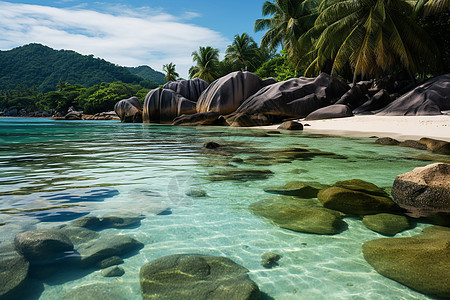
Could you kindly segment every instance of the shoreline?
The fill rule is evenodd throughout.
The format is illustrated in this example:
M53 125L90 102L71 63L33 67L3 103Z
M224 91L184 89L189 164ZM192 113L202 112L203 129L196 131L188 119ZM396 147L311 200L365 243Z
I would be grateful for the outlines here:
M373 136L382 137L389 137L402 140L413 139L418 139L424 137L434 138L450 142L450 115L426 116L379 116L370 115L366 116L357 116L342 118L306 121L302 119L297 120L304 125L303 131L310 133L328 134L361 137L369 137ZM249 127L257 129L276 130L280 124L274 125ZM307 124L311 126L304 126Z

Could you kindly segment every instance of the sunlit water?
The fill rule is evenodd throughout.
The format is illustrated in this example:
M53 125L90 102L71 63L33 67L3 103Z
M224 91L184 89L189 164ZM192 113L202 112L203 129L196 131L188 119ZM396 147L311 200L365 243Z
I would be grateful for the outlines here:
M85 215L102 216L108 215L141 214L145 216L139 227L124 229L105 229L102 234L125 234L145 244L144 248L135 255L125 259L123 277L104 278L99 270L66 274L62 271L42 281L34 279L29 282L29 299L60 299L75 288L95 283L115 283L125 299L140 299L139 273L140 267L152 260L162 256L181 253L195 253L228 257L250 270L250 276L265 294L276 299L429 299L423 295L380 275L364 260L361 249L363 243L383 236L364 227L358 218L345 218L348 229L339 234L330 236L300 233L282 229L251 213L248 204L273 196L262 191L266 187L282 185L290 181L314 181L326 184L356 178L368 181L382 187L389 187L397 175L431 162L413 159L424 152L409 148L376 145L373 138L360 139L302 133L261 135L265 130L236 129L217 127L178 127L143 124L122 124L116 121L54 121L46 119L0 118L0 246L12 241L17 233L27 230L55 227ZM266 179L247 181L220 180L211 182L213 172L231 169L252 169L271 170L274 174ZM272 159L276 150L291 147L316 149L337 154L337 156L319 156L304 160L285 161ZM281 254L280 265L268 270L261 265L261 254L269 251ZM417 235L427 224L419 224L415 227L396 236L403 237ZM201 145L206 141L215 141L225 146L216 150L206 150ZM184 195L190 189L206 191L208 196L194 198ZM242 158L245 163L239 163L235 158Z

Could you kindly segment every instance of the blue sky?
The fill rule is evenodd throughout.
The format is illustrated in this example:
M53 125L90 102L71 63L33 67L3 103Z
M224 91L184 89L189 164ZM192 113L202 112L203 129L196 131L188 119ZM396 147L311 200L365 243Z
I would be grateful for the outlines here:
M117 64L127 66L148 65L157 70L162 70L162 65L171 62L175 63L180 76L187 77L187 72L192 63L191 53L200 46L212 46L219 49L222 55L235 34L247 32L259 43L263 33L253 33L254 20L262 17L261 10L264 0L230 0L226 1L202 0L167 0L127 1L113 0L108 2L64 0L56 1L0 1L0 50L6 50L29 43L41 43L56 49L71 49L83 54L92 54Z

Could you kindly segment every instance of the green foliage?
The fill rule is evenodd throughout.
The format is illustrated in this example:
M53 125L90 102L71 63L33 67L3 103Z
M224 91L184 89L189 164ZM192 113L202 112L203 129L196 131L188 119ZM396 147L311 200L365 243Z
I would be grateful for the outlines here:
M282 52L282 55L278 55L278 56L264 63L264 64L254 73L262 78L266 78L273 77L279 81L283 81L292 78L298 77L298 73L292 65L288 57L286 52Z
M192 54L193 60L196 64L196 66L192 66L189 71L190 78L199 78L204 80L209 83L213 82L213 81L219 77L219 50L208 46L204 47L200 46L198 51L194 51Z
M130 73L138 76L144 78L144 80L148 80L148 81L153 83L154 87L158 86L159 85L164 84L164 74L151 68L151 67L144 65L145 66L133 67L126 67L126 68ZM140 85L144 86L141 82Z
M30 44L7 51L0 51L0 90L15 89L18 83L29 87L36 86L38 91L42 92L55 91L58 83L62 81L72 84L80 84L87 87L106 82L120 81L127 83L137 84L144 80L142 77L131 74L127 68L115 65L99 58L95 58L91 55L85 56L73 51L61 50L55 50L40 44ZM152 86L158 86L155 82Z
M164 78L164 80L165 82L176 81L179 76L179 75L176 71L176 66L175 64L171 62L171 63L164 65L163 66L163 70L166 74Z

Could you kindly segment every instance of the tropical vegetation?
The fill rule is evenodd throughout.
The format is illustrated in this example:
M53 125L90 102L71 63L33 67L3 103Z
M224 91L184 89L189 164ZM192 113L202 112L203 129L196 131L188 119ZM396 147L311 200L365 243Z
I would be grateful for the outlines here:
M171 62L171 63L163 65L163 70L165 73L164 82L176 81L179 76L179 75L176 71L176 66L175 64Z

